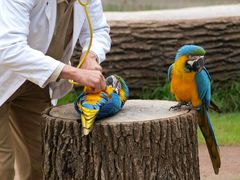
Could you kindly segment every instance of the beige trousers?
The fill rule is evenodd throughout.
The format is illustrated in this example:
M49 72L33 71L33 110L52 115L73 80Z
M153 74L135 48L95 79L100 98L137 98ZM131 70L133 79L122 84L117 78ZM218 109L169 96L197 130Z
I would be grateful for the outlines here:
M26 81L9 99L9 100L0 107L0 180L13 180L15 175L14 166L15 162L17 175L14 180L38 180L42 179L42 151L41 140L40 123L42 119L41 112L46 108L50 106L50 101L48 87L43 89L36 85L28 81Z

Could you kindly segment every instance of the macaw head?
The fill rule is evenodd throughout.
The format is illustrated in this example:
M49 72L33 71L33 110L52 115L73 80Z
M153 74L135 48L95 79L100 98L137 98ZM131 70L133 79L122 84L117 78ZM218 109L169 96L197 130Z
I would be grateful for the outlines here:
M184 70L187 72L199 72L203 69L204 65L204 59L205 51L202 47L195 45L184 45L178 50L175 58L175 62L181 61L181 64L182 62L184 66Z
M122 107L128 98L129 96L129 90L127 85L125 81L120 76L114 75L112 75L108 77L107 76L106 81L107 87L112 87L114 93L118 94L120 97L122 103Z
M107 87L111 87L113 92L117 94L119 94L119 92L122 87L120 82L115 75L110 75L112 76L108 76L106 79L106 81Z

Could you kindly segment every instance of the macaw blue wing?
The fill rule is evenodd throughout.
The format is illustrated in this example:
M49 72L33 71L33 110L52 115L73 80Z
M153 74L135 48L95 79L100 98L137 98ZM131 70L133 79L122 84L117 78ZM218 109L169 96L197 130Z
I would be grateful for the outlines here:
M211 97L211 84L210 80L211 80L210 76L206 68L204 67L201 72L197 73L195 77L195 79L197 87L199 99L201 99L203 104L205 104L207 109L208 109L210 103Z
M173 63L168 69L168 81L170 84L171 81L171 76Z
M97 115L97 119L100 119L112 116L119 112L120 111L122 107L122 103L119 95L115 93L112 93L111 96L112 96L109 100L100 110Z
M197 86L199 98L202 100L202 104L199 110L198 111L199 113L198 124L201 130L206 142L208 150L212 163L214 170L214 171L217 175L219 173L219 169L221 165L220 154L219 149L214 133L213 129L208 112L207 111L210 104L211 96L211 78L206 68L204 67L202 71L198 73L197 73L195 78Z

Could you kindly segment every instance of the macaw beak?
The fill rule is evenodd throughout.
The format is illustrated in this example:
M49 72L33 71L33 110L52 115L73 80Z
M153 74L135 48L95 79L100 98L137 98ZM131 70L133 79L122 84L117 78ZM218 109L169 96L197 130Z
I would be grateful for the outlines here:
M194 56L194 59L189 60L188 59L187 64L189 64L192 70L198 73L199 72L203 69L204 65L204 56L198 56L195 58Z

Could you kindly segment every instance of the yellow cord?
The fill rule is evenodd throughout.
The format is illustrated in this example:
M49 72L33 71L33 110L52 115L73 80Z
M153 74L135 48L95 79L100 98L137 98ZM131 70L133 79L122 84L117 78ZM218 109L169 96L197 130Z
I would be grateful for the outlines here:
M87 0L86 3L83 3L82 0L77 0L79 4L83 6L84 8L84 9L87 19L89 27L90 35L90 41L88 45L88 48L83 57L80 61L78 65L77 64L77 68L80 68L83 63L85 60L89 52L92 45L93 33L92 26L89 14L87 8L87 6L90 2L90 0ZM74 80L69 80L69 84L70 83L74 85L80 85L79 83L72 81Z

